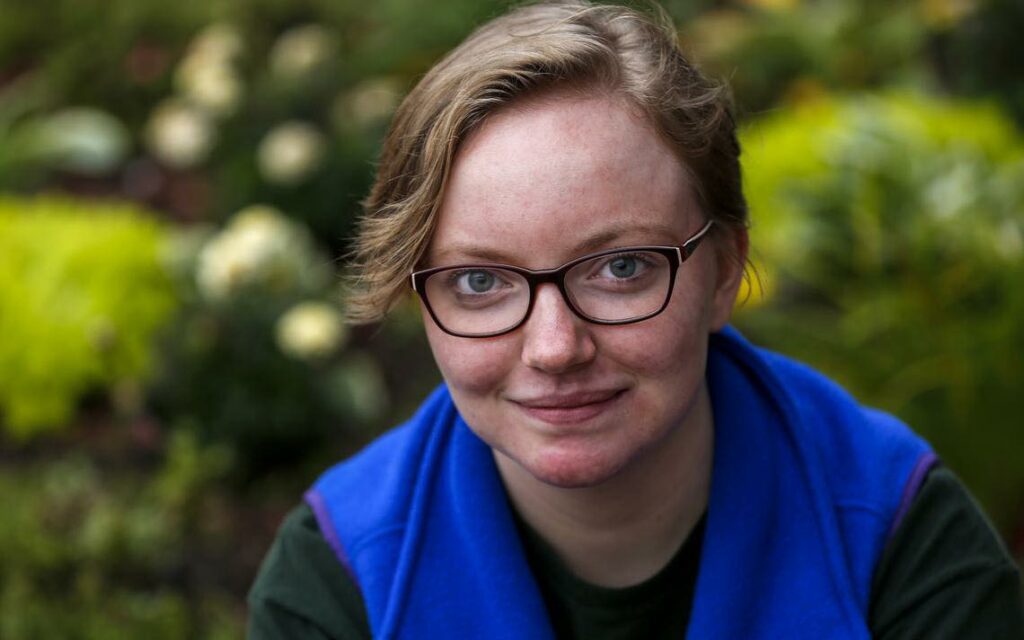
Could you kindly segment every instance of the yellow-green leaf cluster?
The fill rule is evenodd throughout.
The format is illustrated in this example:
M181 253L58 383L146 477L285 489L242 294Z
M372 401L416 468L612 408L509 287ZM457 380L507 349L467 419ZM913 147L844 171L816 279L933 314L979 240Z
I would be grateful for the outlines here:
M152 365L152 342L155 332L167 321L177 305L172 285L158 258L166 231L141 211L123 204L74 202L66 199L1 197L0 202L0 372L0 423L14 437L25 438L38 431L62 427L72 416L78 400L87 392L144 379Z
M768 298L741 311L737 321L758 341L809 362L837 378L865 402L895 412L928 437L949 466L957 470L1003 524L1024 491L1023 449L1017 434L1024 377L1018 355L1024 348L1024 136L1007 116L993 105L900 93L825 96L750 123L743 131L745 180L753 224L751 245L760 276L767 280Z

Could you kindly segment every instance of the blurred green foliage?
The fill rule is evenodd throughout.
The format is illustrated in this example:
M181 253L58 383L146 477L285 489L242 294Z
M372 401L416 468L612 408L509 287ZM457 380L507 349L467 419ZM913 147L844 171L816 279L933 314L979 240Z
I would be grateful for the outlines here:
M748 124L744 130L746 186L752 215L754 259L766 285L767 299L753 301L740 320L757 339L829 372L865 401L894 411L931 440L947 464L960 473L1005 526L1024 490L1024 442L1017 435L1024 376L1019 357L1024 346L1024 137L994 105L942 101L904 94L862 95L819 99Z
M23 439L38 431L66 427L72 417L78 400L87 392L141 383L153 368L153 336L170 318L176 303L170 280L158 261L158 253L165 231L137 208L121 205L88 205L65 199L41 198L36 200L0 198L0 344L0 369L8 373L0 377L0 423L11 435Z
M894 81L920 83L926 81L927 67L920 54L929 34L927 22L922 19L919 2L886 3L867 1L863 2L817 2L785 9L769 8L758 11L718 10L702 16L686 27L684 41L690 44L719 71L726 74L744 112L754 113L770 108L788 93L801 90L801 84L809 82L828 88L860 89Z
M42 638L94 639L145 638L236 638L241 632L228 594L203 584L202 603L191 602L187 592L196 587L196 559L215 553L226 553L238 543L217 533L217 521L208 515L218 496L216 487L230 467L230 455L223 449L201 447L187 431L179 431L170 442L164 463L154 468L133 469L122 464L104 469L83 453L68 453L44 463L0 468L0 491L5 497L5 516L0 521L0 637L10 640Z
M937 93L950 93L997 100L1020 122L1024 122L1024 58L1019 54L1018 35L1024 27L1024 5L1017 0L916 0L896 3L882 0L749 0L717 3L682 23L682 45L719 76L727 79L736 96L741 114L758 114L792 98L817 91L857 91L892 86ZM673 13L679 17L687 12L677 9Z
M944 29L935 35L932 45L940 75L952 92L961 95L984 97L996 100L1012 114L1018 123L1024 123L1024 57L1020 53L1019 39L1024 23L1024 4L1018 0L987 0L975 3L939 2L932 0L931 4L973 9L959 20L946 20ZM954 18L959 17L954 10Z

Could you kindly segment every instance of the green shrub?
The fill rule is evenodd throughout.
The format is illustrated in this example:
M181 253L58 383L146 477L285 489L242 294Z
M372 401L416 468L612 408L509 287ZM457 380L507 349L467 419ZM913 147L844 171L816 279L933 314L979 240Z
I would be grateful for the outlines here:
M237 213L223 229L205 238L180 238L176 272L184 305L164 344L161 372L151 390L152 409L166 425L194 427L205 441L226 444L235 452L239 477L263 477L272 469L288 467L330 448L325 443L352 440L377 423L386 408L385 389L376 360L349 346L347 332L342 324L332 265L313 241L305 226L271 207L254 204Z
M57 199L28 200L5 197L0 199L0 369L0 423L13 436L23 439L39 431L61 427L72 417L77 401L90 391L143 380L151 368L151 343L155 332L168 320L176 305L172 285L159 263L158 255L165 231L138 211L125 205L76 203Z
M120 465L102 464L82 451L36 462L26 462L0 467L0 491L5 499L4 518L0 519L0 633L5 640L41 638L97 639L142 638L239 638L242 623L237 594L229 595L230 580L221 574L237 572L237 550L242 532L222 524L231 521L220 486L232 460L223 448L201 447L188 431L176 431L158 468L139 468L139 459Z
M766 283L767 299L750 305L738 321L760 340L825 369L868 402L894 411L931 440L946 463L962 475L1004 526L1008 524L1024 492L1024 442L1018 434L1024 377L1019 354L1024 351L1024 140L1009 119L989 105L944 102L906 95L873 95L822 100L754 122L744 130L744 167L752 218L754 258Z

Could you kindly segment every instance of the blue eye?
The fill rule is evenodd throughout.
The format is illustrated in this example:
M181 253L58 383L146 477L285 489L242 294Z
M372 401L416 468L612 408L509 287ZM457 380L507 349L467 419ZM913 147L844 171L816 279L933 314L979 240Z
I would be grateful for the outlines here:
M457 274L455 281L455 286L459 292L473 294L480 294L487 293L494 290L497 286L499 282L498 276L491 271L483 270L472 270Z
M622 256L614 258L608 262L608 268L610 273L617 278L627 278L632 276L637 272L638 264L636 257Z
M633 252L617 254L601 258L596 265L598 268L596 272L597 277L613 281L618 280L628 280L648 275L647 272L657 264L656 258L644 253Z

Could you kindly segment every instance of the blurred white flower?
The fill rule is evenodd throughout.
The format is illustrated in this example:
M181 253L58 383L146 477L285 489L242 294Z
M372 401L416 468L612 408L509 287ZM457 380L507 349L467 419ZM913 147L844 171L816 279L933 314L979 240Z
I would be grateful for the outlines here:
M189 57L194 56L208 60L228 63L239 57L244 52L244 41L238 29L231 24L223 23L215 23L208 26L195 36L189 46Z
M303 76L338 55L338 41L334 34L322 26L315 24L309 24L290 29L282 34L274 44L270 52L269 66L272 73L289 78L297 78Z
M277 343L282 352L292 357L303 360L315 360L330 356L340 347L346 335L345 325L339 312L331 305L321 302L310 301L301 303L288 310L279 320L276 327L276 337Z
M260 287L273 291L290 291L303 286L314 286L323 275L317 261L310 236L304 227L286 217L274 208L264 205L254 205L240 211L223 230L208 241L199 252L196 270L197 287L205 298L212 301L223 300L246 287Z
M176 71L175 80L178 90L193 103L202 107L214 115L223 116L229 115L237 109L242 93L242 83L238 75L229 63L209 56L191 55L183 60Z
M243 252L241 243L235 241L233 236L226 232L217 236L204 246L199 255L196 272L197 286L202 295L209 300L223 300L255 279L253 275L259 271L258 256Z
M49 162L61 168L88 174L102 174L113 170L124 160L129 148L129 135L123 124L115 117L105 112L90 108L67 108L45 118L36 125L35 138L38 153Z
M268 133L260 143L257 154L258 166L264 178L271 182L284 185L293 185L302 182L319 166L326 149L326 141L320 131L311 125L296 121L290 121L277 126Z
M364 81L345 94L341 95L336 101L333 108L335 126L342 130L349 129L351 124L358 128L366 127L389 118L401 100L401 87L395 79L383 77Z
M169 99L159 105L150 118L145 131L145 140L151 152L163 163L176 168L186 168L194 166L204 161L214 145L216 133L213 123L203 110L179 100Z

